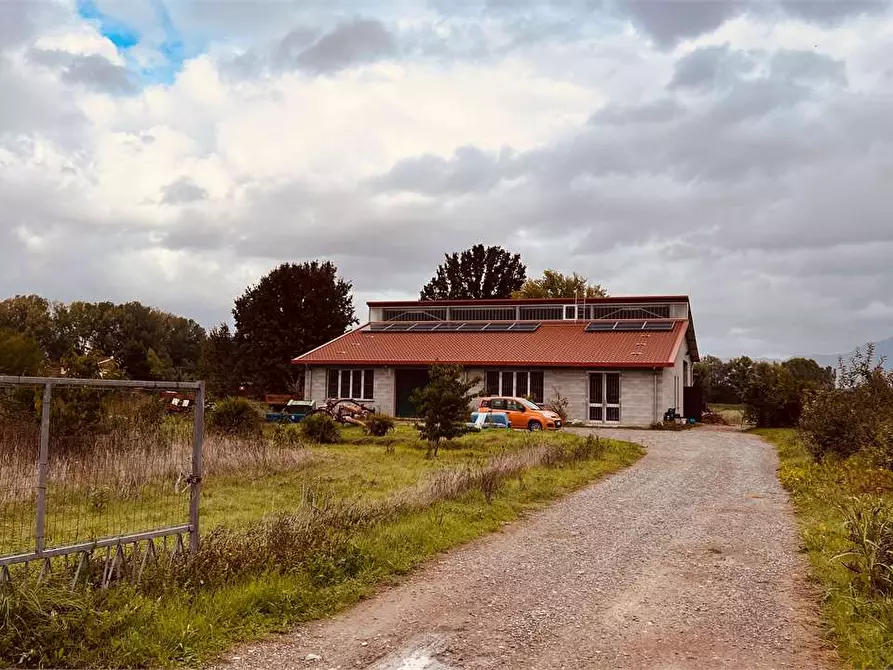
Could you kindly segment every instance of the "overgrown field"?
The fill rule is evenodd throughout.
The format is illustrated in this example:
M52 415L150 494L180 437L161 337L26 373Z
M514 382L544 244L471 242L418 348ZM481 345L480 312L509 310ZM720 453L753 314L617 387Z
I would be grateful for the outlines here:
M830 458L818 463L813 460L794 429L761 429L754 431L776 445L781 461L779 475L781 482L791 493L797 514L802 542L809 556L814 577L822 589L822 608L831 629L831 635L844 662L852 667L867 668L893 667L893 523L893 471L874 465L868 457L856 455L848 459Z
M122 585L106 590L83 587L71 593L59 582L36 587L18 584L0 589L0 665L79 667L145 667L195 665L238 643L340 610L439 552L500 528L503 524L602 475L633 463L643 452L638 446L619 441L587 439L566 433L529 435L524 433L493 431L467 435L442 448L438 459L425 458L425 447L411 426L403 425L381 439L364 435L359 428L343 430L340 444L306 445L291 431L269 432L261 442L207 444L209 462L219 459L203 481L201 551L191 563L163 564L138 586ZM138 503L138 491L123 496L110 491L97 514ZM211 452L218 448L242 460L232 469ZM245 461L245 453L263 449L262 454Z

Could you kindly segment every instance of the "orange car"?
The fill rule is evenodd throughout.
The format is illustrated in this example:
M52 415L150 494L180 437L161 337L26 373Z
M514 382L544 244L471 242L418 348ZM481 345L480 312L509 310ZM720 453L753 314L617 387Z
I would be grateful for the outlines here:
M509 397L496 396L482 398L480 403L479 412L497 411L506 413L513 428L533 431L544 430L556 430L562 428L562 420L557 413L543 409L532 402L520 397Z

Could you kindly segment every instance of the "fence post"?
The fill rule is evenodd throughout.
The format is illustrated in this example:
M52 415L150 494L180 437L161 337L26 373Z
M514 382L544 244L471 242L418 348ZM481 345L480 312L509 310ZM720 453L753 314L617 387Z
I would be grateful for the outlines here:
M196 391L194 407L194 421L190 508L190 553L194 554L198 551L199 539L199 515L202 469L204 421L205 383L201 381Z
M48 472L49 435L50 427L50 418L52 387L51 382L45 382L42 405L37 487L35 530L35 548L38 555L44 551L45 545L46 510L46 499Z

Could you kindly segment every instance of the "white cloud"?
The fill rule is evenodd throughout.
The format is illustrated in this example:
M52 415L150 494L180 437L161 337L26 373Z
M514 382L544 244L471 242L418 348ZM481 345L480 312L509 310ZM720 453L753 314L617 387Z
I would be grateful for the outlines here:
M224 2L216 16L203 17L195 4L172 4L169 12L186 40L203 46L170 84L151 84L129 93L84 85L93 69L67 70L25 58L28 49L103 59L114 68L158 60L164 35L156 15L125 3L99 2L99 8L134 26L146 41L123 57L93 22L79 21L68 3L56 14L15 15L15 30L0 33L0 84L13 101L0 110L0 294L39 291L53 298L138 299L212 322L227 317L232 298L277 262L330 256L354 283L358 298L413 296L445 253L483 240L522 252L532 274L548 267L581 272L616 293L690 292L703 351L722 354L845 350L893 323L890 303L882 287L893 283L887 189L892 175L893 19L887 14L806 23L796 14L760 10L683 25L644 11L633 29L614 16L603 21L565 7L458 13L442 17L426 6L334 11L283 3L267 6ZM258 68L231 75L233 53L266 55L295 29L311 44L356 25L374 27L372 62L336 51L344 45L334 38L325 43L325 74L303 68ZM696 85L668 87L685 58L701 58Z

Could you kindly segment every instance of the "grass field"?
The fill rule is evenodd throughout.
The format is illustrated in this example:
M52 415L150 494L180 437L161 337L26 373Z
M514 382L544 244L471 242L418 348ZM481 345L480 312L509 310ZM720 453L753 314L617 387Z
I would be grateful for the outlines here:
M729 425L740 426L744 425L744 405L737 404L710 403L710 409L724 418Z
M295 467L283 468L281 459L271 458L276 467L208 475L203 485L202 522L206 537L197 567L170 582L71 592L52 586L0 590L0 665L80 667L145 667L195 665L224 651L239 641L253 639L339 610L438 553L492 531L524 514L607 473L632 464L643 452L635 444L606 440L594 445L571 433L529 435L525 433L492 431L468 435L441 449L438 459L425 459L425 447L411 426L401 425L392 436L371 439L355 428L344 430L342 443L329 446L279 447L301 454L285 459ZM111 498L105 503L107 511L136 501Z
M856 457L843 461L813 462L794 429L759 429L754 431L776 446L781 462L779 476L782 483L791 493L796 510L802 544L809 557L814 578L821 588L823 613L829 625L829 637L835 643L846 666L861 668L893 668L893 599L879 596L869 596L857 588L856 577L840 555L852 548L844 526L844 509L853 504L853 496L877 495L893 503L893 474Z

